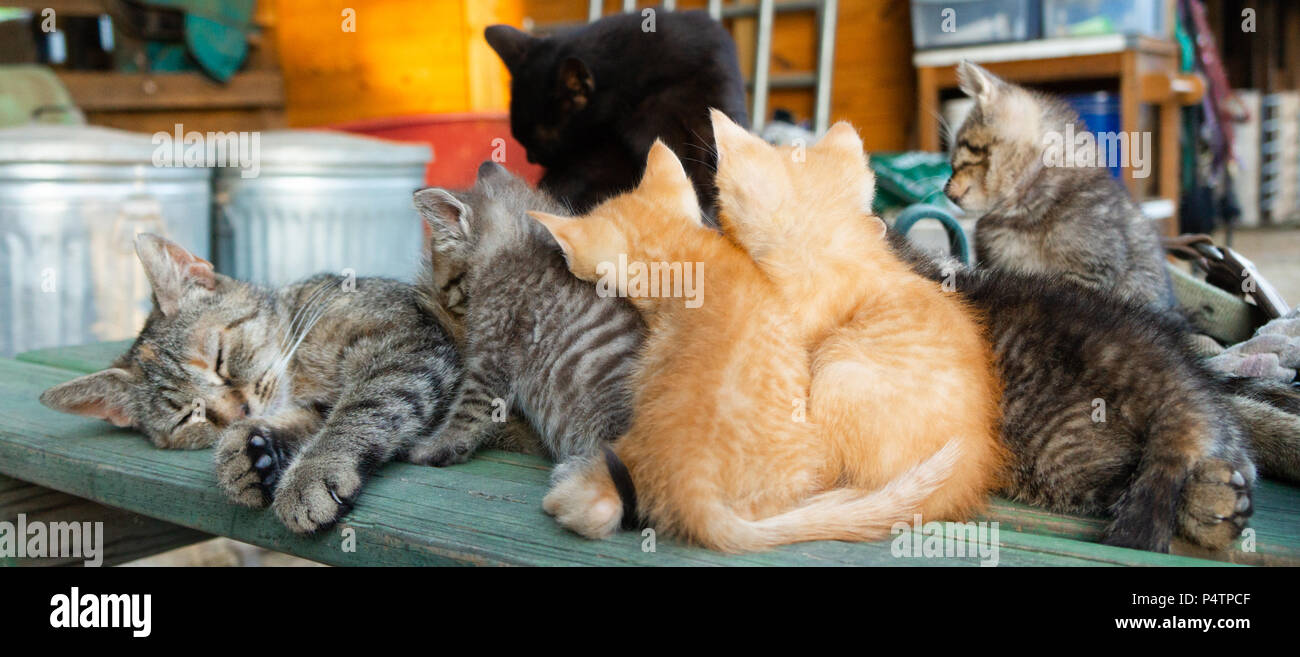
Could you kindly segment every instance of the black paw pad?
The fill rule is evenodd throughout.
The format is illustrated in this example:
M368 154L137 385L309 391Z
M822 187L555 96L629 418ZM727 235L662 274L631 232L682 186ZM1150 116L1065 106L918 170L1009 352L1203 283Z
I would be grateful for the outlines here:
M262 490L264 497L269 501L273 495L276 486L284 469L288 465L286 455L280 445L269 430L263 428L259 428L250 432L245 449L252 464L252 468L259 480L259 486Z

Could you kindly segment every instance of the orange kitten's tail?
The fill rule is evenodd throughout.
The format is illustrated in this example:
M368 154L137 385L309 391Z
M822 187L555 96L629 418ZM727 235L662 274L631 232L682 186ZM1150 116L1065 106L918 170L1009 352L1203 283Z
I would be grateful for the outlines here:
M743 519L720 500L715 500L694 516L701 521L696 527L684 528L697 541L715 549L731 552L753 551L790 543L819 540L871 541L887 537L893 525L900 522L911 523L921 504L945 482L956 466L961 450L957 441L950 441L942 449L877 490L868 492L857 489L838 489L815 495L795 509L757 521Z

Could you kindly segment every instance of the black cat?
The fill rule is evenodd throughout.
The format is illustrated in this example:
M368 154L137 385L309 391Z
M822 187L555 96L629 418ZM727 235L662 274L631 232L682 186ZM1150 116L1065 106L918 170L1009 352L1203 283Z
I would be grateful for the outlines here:
M615 15L552 37L538 38L503 24L486 28L485 37L512 74L510 115L513 135L526 148L529 161L547 168L539 186L580 214L610 196L635 187L654 139L662 139L683 161L709 218L715 202L713 137L708 108L719 108L740 125L748 126L744 82L739 69L734 41L723 27L703 11L659 12L651 16L634 13Z

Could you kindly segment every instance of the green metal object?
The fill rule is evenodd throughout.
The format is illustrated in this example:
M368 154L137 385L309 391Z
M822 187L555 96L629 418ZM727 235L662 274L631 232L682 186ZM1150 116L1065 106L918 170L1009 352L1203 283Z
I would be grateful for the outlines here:
M957 259L964 265L969 265L971 259L968 239L963 229L950 213L943 209L932 205L924 204L917 204L909 207L898 216L894 224L894 229L905 236L917 222L926 219L933 219L939 221L947 234L949 241L950 254Z

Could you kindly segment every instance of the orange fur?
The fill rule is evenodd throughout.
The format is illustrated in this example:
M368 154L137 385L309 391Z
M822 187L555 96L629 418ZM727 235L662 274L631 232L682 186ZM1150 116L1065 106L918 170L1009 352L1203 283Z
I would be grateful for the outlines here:
M921 507L926 520L958 520L979 509L998 483L1006 456L997 435L1000 389L990 347L980 327L977 314L955 294L918 275L889 251L881 220L869 215L874 183L858 133L846 123L836 124L820 142L808 148L773 148L715 111L712 116L719 155L720 220L725 232L746 250L784 296L800 326L795 330L813 359L809 415L836 450L836 458L851 486L882 486L956 439L963 458L951 476Z
M954 468L960 452L954 445L888 481L845 467L843 459L882 456L867 446L845 449L845 439L831 441L799 412L809 397L811 362L785 298L742 249L726 238L702 226L694 192L678 160L667 147L657 142L649 154L644 178L635 191L610 199L580 219L530 213L547 227L564 250L571 270L582 279L596 281L602 263L615 262L620 254L639 262L702 263L704 303L694 309L678 297L631 298L647 320L649 331L638 374L632 427L613 447L635 481L642 513L658 530L719 550L742 551L807 540L874 540L886 536L894 522L910 521L913 513ZM599 457L560 480L544 500L543 508L565 526L588 537L604 537L618 526L623 510L603 461Z

